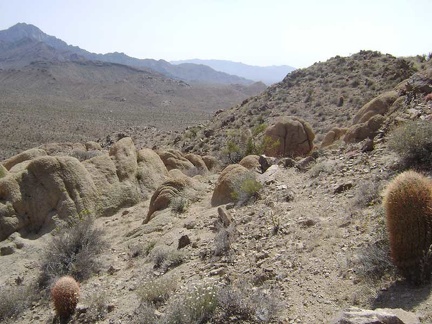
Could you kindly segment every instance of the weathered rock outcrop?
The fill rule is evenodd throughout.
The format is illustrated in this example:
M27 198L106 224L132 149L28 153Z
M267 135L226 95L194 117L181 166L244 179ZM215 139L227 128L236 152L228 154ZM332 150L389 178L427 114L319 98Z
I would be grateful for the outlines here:
M362 309L355 307L351 307L343 312L335 318L332 322L334 324L420 324L419 316L401 309L382 309L368 310Z
M216 184L212 197L211 202L211 206L217 206L236 201L232 195L232 194L235 189L235 181L243 174L244 174L250 171L242 166L238 164L233 164L226 167L221 173Z
M261 165L259 161L260 160L260 156L256 155L249 155L245 157L239 162L239 166L240 165L250 170L253 170L261 167Z
M168 171L174 169L178 169L182 171L186 171L191 169L195 167L193 163L186 158L184 156L180 151L176 150L169 150L165 151L159 151L157 152L168 170Z
M47 154L45 150L37 148L32 148L10 158L2 162L2 165L8 170L9 170L14 166L22 162L31 160L37 157L44 156L48 155Z
M0 180L0 229L0 240L4 239L14 232L24 229L31 232L38 232L43 228L52 228L54 219L66 220L81 215L96 215L98 199L97 189L88 172L77 159L70 157L53 157L47 156L35 158L29 163L24 171L17 173L12 173Z
M177 169L172 169L174 170L169 171L169 175L170 179L166 181L161 185L156 190L152 196L150 201L149 208L146 218L143 223L145 224L155 217L155 212L168 208L173 200L177 197L181 197L188 200L193 200L200 189L200 183L194 179L187 176Z
M345 128L334 127L327 133L322 141L321 145L321 149L322 148L332 145L335 142L340 139L345 135L348 130L349 129Z
M385 115L389 110L392 105L396 100L399 96L398 92L393 90L385 93L373 99L363 106L355 116L353 119L353 124L358 124L365 123L374 116L379 115Z
M313 148L313 142L315 135L309 124L303 120L295 117L284 117L278 121L275 125L269 126L265 131L264 138L267 138L267 145L264 149L264 153L268 156L285 157L294 157L307 155Z
M383 124L386 118L381 115L375 115L366 122L354 125L355 126L350 127L344 137L344 141L347 143L356 143L361 141L367 138L373 139L377 135L378 131Z
M19 231L38 233L49 230L59 221L67 221L77 216L92 215L96 216L113 214L120 208L134 205L145 197L162 183L168 179L168 172L159 156L151 150L145 149L138 152L130 138L123 138L112 146L109 153L102 153L81 163L76 158L68 156L46 156L45 151L36 149L24 152L8 160L9 172L3 165L0 170L0 240L4 239L14 232Z

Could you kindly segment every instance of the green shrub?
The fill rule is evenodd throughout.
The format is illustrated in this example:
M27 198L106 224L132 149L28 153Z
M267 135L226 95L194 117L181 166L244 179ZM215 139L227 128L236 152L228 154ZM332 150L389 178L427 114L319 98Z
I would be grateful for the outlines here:
M242 205L247 203L252 200L256 200L259 196L259 192L262 188L262 184L256 180L255 172L250 171L240 175L239 177L234 180L234 186L233 191L231 194L232 198L236 201L238 205Z
M94 228L92 218L88 218L77 221L69 226L62 229L52 237L51 241L47 245L41 260L41 273L38 280L40 288L44 289L49 287L53 280L59 277L69 275L80 281L87 279L99 270L100 264L98 260L98 256L102 250L106 248L106 244L102 237L103 233L101 229Z
M408 122L404 125L396 129L390 136L388 144L390 149L397 153L402 159L404 169L405 168L416 166L422 168L430 169L432 165L432 123L425 121L417 121L415 122Z

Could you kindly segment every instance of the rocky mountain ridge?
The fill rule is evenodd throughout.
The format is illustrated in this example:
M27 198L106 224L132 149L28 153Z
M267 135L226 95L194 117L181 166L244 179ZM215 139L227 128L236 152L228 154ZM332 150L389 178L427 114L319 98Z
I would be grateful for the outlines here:
M287 65L277 66L253 66L242 63L223 60L214 60L193 59L189 60L172 61L171 64L182 64L189 63L206 65L214 69L214 70L224 72L229 74L236 75L255 81L260 81L268 85L270 85L282 81L288 73L292 72L295 68Z
M65 42L53 36L48 35L44 33L37 27L29 24L20 23L0 32L0 52L0 68L10 68L23 65L16 55L11 53L15 52L22 46L22 42L34 41L38 43L41 42L61 52L56 54L64 59L72 60L83 59L115 63L127 65L139 68L150 69L166 76L166 77L191 82L217 84L234 84L251 85L253 81L233 75L216 71L210 68L194 64L183 67L173 65L168 62L163 60L145 59L139 59L131 57L123 53L119 53L97 54L89 52L76 46L69 45ZM25 51L29 51L28 47Z

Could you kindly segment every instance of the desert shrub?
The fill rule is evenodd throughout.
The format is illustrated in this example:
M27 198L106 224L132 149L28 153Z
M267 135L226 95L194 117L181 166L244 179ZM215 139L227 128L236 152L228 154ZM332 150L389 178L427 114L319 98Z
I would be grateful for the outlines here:
M170 249L166 247L157 247L152 250L150 257L154 264L154 269L160 269L165 272L169 270L178 266L183 263L185 259L185 255L182 251L174 250Z
M401 274L409 281L418 284L428 280L430 276L432 267L430 248L432 243L432 185L431 180L416 172L412 171L406 171L398 176L390 182L384 193L383 205L385 210L387 230L388 229L391 254L393 262L396 266Z
M255 200L259 197L259 192L262 188L262 184L258 181L257 182L255 174L253 171L249 171L242 174L237 177L233 182L233 190L231 194L232 198L236 201L238 205L242 205Z
M213 322L218 323L238 322L257 323L268 323L277 319L281 308L281 306L274 290L268 289L253 289L246 284L244 284L240 287L236 287L232 285L223 287L218 290L217 299L218 308L214 317Z
M371 232L371 242L360 248L355 258L350 260L350 267L353 268L357 276L365 281L373 283L387 276L393 277L396 273L396 269L392 262L390 255L390 245L384 219L384 210L380 207L378 215L378 220Z
M140 299L142 304L147 304L160 305L168 300L172 292L174 292L177 286L177 278L171 277L167 277L163 276L158 278L149 280L149 281L143 283L137 290L137 294Z
M266 151L270 151L279 146L280 143L279 140L275 140L267 136L262 136L261 133L266 129L266 124L259 124L251 130L245 130L233 131L229 133L226 145L223 152L227 157L230 163L238 163L243 158L248 155L261 155Z
M373 178L373 179L359 183L353 199L353 206L361 208L365 208L374 204L379 201L380 197L380 182L378 178Z
M181 196L176 196L171 200L170 205L171 210L176 214L181 214L186 212L188 208L190 203L189 199L186 198Z
M129 246L128 245L130 252L129 250L129 254L130 258L136 258L142 256L146 257L147 256L148 256L154 247L156 243L155 241L149 241L145 243L134 244Z
M185 289L183 293L176 296L168 303L166 310L166 314L160 323L169 324L180 324L205 323L212 318L217 306L217 287L208 283L200 283L187 289Z
M132 323L136 324L151 323L158 323L157 316L156 318L155 312L155 308L151 305L145 303L141 303L134 313L134 318L132 322Z
M415 122L408 122L404 125L396 129L390 136L388 144L390 149L397 153L402 158L402 167L407 168L415 166L422 168L430 169L432 161L432 123L425 121L417 121Z
M53 280L61 276L69 275L80 281L88 278L99 270L100 264L98 260L98 255L107 246L102 237L103 230L94 228L92 219L88 217L82 220L79 220L62 229L55 233L51 240L47 245L41 260L41 273L38 280L40 288L44 289L49 287Z
M12 323L14 319L16 319L24 310L29 309L33 301L37 300L38 296L35 294L35 290L33 286L27 286L20 285L16 286L0 286L0 322L6 323L10 321Z
M86 298L85 304L89 306L83 317L87 323L96 323L105 319L108 313L108 308L109 306L107 293L102 290L95 293Z
M334 172L335 168L334 162L328 161L325 161L317 163L310 169L309 173L312 178L315 178L322 174L331 174Z
M216 256L227 255L230 250L231 246L231 244L235 241L236 237L236 229L234 223L231 223L226 229L222 224L218 223L217 224L217 232L215 236L214 243L214 255Z

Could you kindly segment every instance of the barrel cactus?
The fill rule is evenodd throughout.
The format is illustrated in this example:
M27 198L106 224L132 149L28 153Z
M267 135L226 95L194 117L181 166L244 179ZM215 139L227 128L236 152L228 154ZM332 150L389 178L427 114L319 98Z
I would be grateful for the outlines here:
M57 315L61 318L67 318L71 316L75 310L76 306L78 302L80 290L79 286L75 279L69 276L65 276L58 279L54 285L51 290L51 295Z
M385 192L383 203L385 211L387 228L389 236L391 256L394 263L404 277L408 280L417 283L429 278L430 274L429 250L432 243L432 185L431 180L416 172L412 171L406 171L395 178L388 186Z

